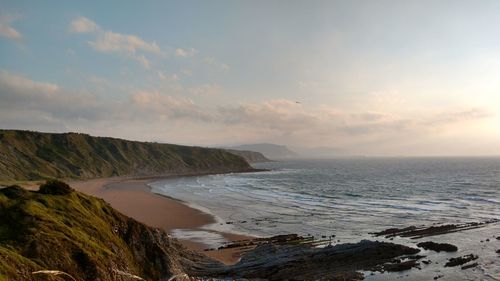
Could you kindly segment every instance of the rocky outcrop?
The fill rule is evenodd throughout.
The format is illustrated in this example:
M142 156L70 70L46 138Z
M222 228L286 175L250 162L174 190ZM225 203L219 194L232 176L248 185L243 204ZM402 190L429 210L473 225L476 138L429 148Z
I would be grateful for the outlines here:
M445 252L455 252L459 249L456 246L448 243L438 243L430 241L425 241L427 242L421 242L417 244L417 246L426 250L432 250L438 252L444 251Z
M199 272L200 275L222 278L227 277L238 278L281 280L360 280L364 276L356 271L363 270L384 270L384 264L392 261L397 257L404 255L413 255L420 250L392 243L364 240L358 243L349 243L317 248L310 245L280 245L270 244L260 245L253 250L246 253L242 258L240 262L232 266L209 268Z
M316 248L311 243L303 244L297 235L281 235L267 240L261 239L256 248L247 252L238 264L227 266L198 253L188 250L162 230L145 225L119 213L103 200L77 192L62 182L51 181L43 185L43 191L29 191L14 185L0 190L0 280L39 280L42 275L54 275L76 280L167 280L175 276L188 276L198 280L208 280L212 278L239 278L319 280L359 280L364 277L358 270L393 270L397 257L413 255L420 250L392 243L369 241Z
M448 262L445 265L445 267L452 267L462 265L469 262L470 261L478 259L478 256L473 254L470 254L466 255L454 258L450 258Z
M480 228L484 227L488 225L500 222L500 220L496 219L491 219L486 221L480 222L474 222L458 224L447 224L427 226L411 226L403 228L391 228L378 232L370 233L376 236L384 236L385 238L389 238L397 236L410 238L413 239L419 239L425 237L434 236L463 231Z

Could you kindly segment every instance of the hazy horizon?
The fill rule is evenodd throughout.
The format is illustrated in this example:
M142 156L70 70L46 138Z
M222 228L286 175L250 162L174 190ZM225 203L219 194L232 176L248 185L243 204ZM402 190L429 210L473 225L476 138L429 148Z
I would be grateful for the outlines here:
M346 155L375 156L500 156L500 58L499 1L489 1L210 1L87 2L29 1L0 1L0 128L58 132L76 132L135 140L209 146L260 143L272 143L294 147L334 149Z

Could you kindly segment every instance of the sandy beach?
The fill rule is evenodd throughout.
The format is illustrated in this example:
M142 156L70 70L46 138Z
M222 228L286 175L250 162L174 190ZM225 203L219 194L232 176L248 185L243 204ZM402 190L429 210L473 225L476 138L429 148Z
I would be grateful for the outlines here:
M103 199L110 203L113 207L124 214L133 218L150 226L157 227L169 232L175 229L186 229L195 230L207 225L215 222L214 217L186 205L182 201L152 193L147 184L156 180L155 178L139 179L103 178L105 179L95 179L83 181L76 181L69 183L77 190ZM227 264L231 264L237 262L240 257L237 251L228 249L219 251L204 251L208 246L198 242L179 239L180 242L189 249L203 253ZM233 233L217 232L229 241L234 241L254 238L252 237Z

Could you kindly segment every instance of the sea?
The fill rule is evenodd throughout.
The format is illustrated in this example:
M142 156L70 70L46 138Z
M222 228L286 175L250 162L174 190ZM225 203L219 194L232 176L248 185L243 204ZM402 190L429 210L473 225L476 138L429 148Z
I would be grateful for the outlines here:
M262 237L293 233L325 240L333 244L359 241L363 239L379 240L384 239L370 234L387 228L452 223L481 222L500 218L500 158L451 158L423 157L419 158L349 158L322 160L292 160L252 164L256 168L268 170L263 172L239 173L178 178L159 181L151 184L152 191L184 201L190 206L213 215L217 222L195 230L177 229L172 234L178 238L187 238L204 243L209 247L218 247L226 242L219 232L232 232ZM432 237L431 241L454 242L460 249L458 253L450 254L436 253L424 251L428 258L437 262L416 273L366 274L367 280L430 280L441 275L440 280L500 280L500 255L495 252L500 246L500 224L496 223L480 229ZM466 270L443 268L446 259L461 253L466 254L473 253L480 256L478 267ZM412 245L420 241L396 238L395 242Z

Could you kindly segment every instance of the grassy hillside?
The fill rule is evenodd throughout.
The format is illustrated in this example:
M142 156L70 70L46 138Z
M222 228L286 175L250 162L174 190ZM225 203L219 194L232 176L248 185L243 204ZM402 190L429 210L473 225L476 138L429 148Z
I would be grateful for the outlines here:
M136 176L201 173L237 172L251 170L250 166L243 158L220 149L215 149L167 144L139 142L105 137L95 137L84 134L72 133L57 134L12 130L0 130L0 181L19 180L34 180L48 178L87 178L131 175Z
M58 279L48 279L32 272L43 270L58 270L69 274L77 280L135 280L125 276L129 274L136 275L148 280L157 280L194 269L198 265L215 262L205 257L187 250L161 230L146 226L117 212L103 200L74 191L64 183L51 181L41 187L39 191L28 191L16 186L0 189L0 281L15 280L71 280L66 278Z

